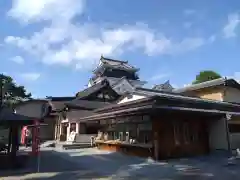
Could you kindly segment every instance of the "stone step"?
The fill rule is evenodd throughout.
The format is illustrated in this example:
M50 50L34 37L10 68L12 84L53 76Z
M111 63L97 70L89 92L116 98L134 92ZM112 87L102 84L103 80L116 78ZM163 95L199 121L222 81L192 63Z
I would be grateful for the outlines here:
M90 148L91 146L91 144L89 143L75 143L73 144L66 144L62 145L62 148L65 149L77 149L86 148Z

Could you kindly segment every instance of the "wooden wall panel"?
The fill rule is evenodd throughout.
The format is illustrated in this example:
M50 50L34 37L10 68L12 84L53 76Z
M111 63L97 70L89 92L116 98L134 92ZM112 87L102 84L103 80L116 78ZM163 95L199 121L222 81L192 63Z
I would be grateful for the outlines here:
M157 140L158 144L158 151L157 158L158 160L162 159L184 157L189 156L202 155L208 153L209 149L207 121L210 120L208 116L202 117L198 114L186 113L173 113L169 114L163 113L165 114L156 114L151 117L152 121L153 137L153 141ZM138 156L145 157L151 157L155 158L154 150L155 146L154 141L153 144L153 148L150 149L123 145L117 144L108 144L102 143L98 144L98 148L104 150L121 152L125 154ZM188 143L185 143L183 135L183 133L179 135L180 143L178 146L175 142L173 123L176 122L182 125L187 122L189 123L189 127L195 131L199 131L199 137L198 141L192 141Z
M188 116L192 114L173 114L169 115L163 117L159 116L155 116L153 122L153 131L157 132L158 136L159 149L158 153L159 159L162 159L171 158L188 156L204 154L208 152L209 151L208 142L208 136L206 124L204 120L205 119L199 119L198 116ZM175 121L181 125L185 122L189 123L190 128L195 130L193 131L199 131L198 141L191 142L187 143L184 140L183 130L178 137L180 141L179 145L175 143L174 131L174 127L173 125Z

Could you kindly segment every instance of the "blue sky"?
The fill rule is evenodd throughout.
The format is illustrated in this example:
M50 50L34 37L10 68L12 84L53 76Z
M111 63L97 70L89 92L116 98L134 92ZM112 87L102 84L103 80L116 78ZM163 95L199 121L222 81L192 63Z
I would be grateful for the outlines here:
M229 76L240 80L240 53L239 49L240 41L240 1L224 1L220 3L216 0L208 1L186 0L178 1L150 0L146 1L132 0L123 0L119 1L105 0L36 0L32 1L26 0L1 0L0 5L0 20L1 24L0 33L0 48L1 62L0 71L13 77L17 83L25 86L35 97L56 96L69 96L84 88L92 74L93 69L102 54L107 57L126 60L131 64L141 69L139 73L141 79L149 82L148 86L164 82L169 79L174 86L180 87L192 82L199 71L204 70L214 70L225 76Z

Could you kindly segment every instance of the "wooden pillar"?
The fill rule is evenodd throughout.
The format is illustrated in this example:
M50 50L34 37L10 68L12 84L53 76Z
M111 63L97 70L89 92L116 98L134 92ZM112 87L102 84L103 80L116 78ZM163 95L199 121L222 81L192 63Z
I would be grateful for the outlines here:
M156 119L156 116L152 116L150 117L151 119L152 124L152 128L153 144L153 149L154 147L153 152L154 150L153 154L154 153L153 155L155 160L159 160L159 126L158 121L154 120Z
M18 137L19 135L18 130L18 126L14 125L12 127L12 133L11 140L12 138L11 142L12 141L11 151L11 155L14 159L16 156L16 154L18 146Z
M155 131L154 134L154 156L155 160L159 160L159 144L158 140L159 136L158 138L158 132Z
M12 126L10 126L9 129L8 142L8 147L7 152L9 155L11 151L12 139Z
M69 137L71 132L70 133L70 128L71 124L72 123L68 122L67 130L66 139L67 141Z
M13 124L13 126L12 124L9 130L9 141L8 150L9 160L11 164L11 166L15 166L17 162L16 155L17 157L18 141L18 135L19 137L18 130L18 126Z

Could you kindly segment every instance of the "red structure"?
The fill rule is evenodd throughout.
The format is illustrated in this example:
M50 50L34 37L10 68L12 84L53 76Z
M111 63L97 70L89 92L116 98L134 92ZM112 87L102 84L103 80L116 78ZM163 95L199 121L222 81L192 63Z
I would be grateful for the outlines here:
M27 126L25 126L22 128L21 137L21 144L23 145L27 142L25 141L26 139L26 134Z
M28 131L30 127L32 131L32 150L31 154L35 156L39 154L39 150L40 140L39 134L40 124L38 120L35 120L33 125L28 126L24 126L22 129L21 136L21 144L25 145L27 143L26 140L26 135L27 129Z

